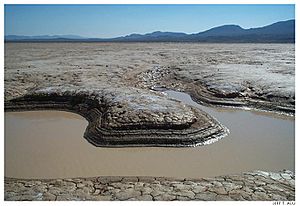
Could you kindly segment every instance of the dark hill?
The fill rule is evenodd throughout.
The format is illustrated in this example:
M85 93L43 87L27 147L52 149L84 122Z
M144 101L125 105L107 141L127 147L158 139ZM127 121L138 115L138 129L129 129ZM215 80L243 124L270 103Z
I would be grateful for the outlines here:
M237 25L225 25L213 28L206 31L193 34L188 34L176 32L164 32L158 31L145 34L132 34L125 36L114 38L86 38L74 35L34 36L29 37L27 36L23 36L11 35L5 36L5 41L15 41L19 42L34 41L56 41L61 42L69 41L92 42L213 42L228 43L232 42L251 43L295 43L295 20L289 20L287 21L282 21L262 27L256 28L244 29Z

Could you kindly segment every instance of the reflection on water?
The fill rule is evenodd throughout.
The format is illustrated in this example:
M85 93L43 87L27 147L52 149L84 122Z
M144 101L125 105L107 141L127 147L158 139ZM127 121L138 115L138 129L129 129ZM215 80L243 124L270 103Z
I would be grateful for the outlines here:
M155 176L178 177L206 177L237 173L257 169L272 171L287 169L294 171L294 118L282 119L246 111L226 112L226 109L218 110L200 106L204 110L216 118L230 130L230 135L211 145L189 148L106 148L94 147L82 137L88 121L78 115L66 112L50 111L13 112L5 113L5 176L23 178L60 178L69 177L114 176ZM184 101L198 107L186 94L177 92L167 91L170 96Z

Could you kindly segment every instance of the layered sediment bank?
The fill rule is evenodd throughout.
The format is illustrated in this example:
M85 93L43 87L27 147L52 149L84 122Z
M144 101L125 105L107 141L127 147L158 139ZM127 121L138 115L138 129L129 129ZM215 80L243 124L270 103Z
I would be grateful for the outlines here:
M185 70L178 67L155 67L147 71L138 75L139 79L139 87L162 91L170 89L179 91L183 91L190 94L194 101L207 106L229 107L241 109L248 109L266 111L279 113L285 115L295 115L295 98L294 93L283 93L277 88L271 89L273 88L255 88L255 80L248 81L249 75L243 78L239 76L235 77L235 73L230 73L228 72L226 77L222 74L214 79L212 77L217 76L218 72L212 74L207 76L201 77L203 70L195 68L192 70L200 73L193 76L190 73L190 68ZM243 72L253 72L250 66L249 68L244 68ZM238 67L239 69L243 69L244 65L234 65L231 67ZM268 80L271 82L264 82L267 84L277 84L276 81ZM270 74L255 74L258 75L266 75L270 76ZM217 82L221 79L225 79L223 82ZM267 87L265 85L260 87ZM232 84L231 81L235 81ZM237 71L238 73L242 71Z
M180 103L179 101L171 100L164 96L133 88L129 89L101 89L71 87L66 86L60 87L50 87L42 89L37 89L22 96L6 102L5 107L5 111L40 110L45 109L62 110L71 111L80 114L88 120L89 124L83 136L90 142L96 146L118 147L131 146L171 146L175 147L186 146L194 146L208 144L214 142L228 134L228 129L204 112Z

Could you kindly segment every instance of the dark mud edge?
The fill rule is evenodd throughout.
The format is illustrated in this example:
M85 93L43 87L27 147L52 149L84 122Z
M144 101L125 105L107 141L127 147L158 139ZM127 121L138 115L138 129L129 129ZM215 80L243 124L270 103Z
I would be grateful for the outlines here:
M213 98L217 95L215 94L208 94L212 92L210 92L205 89L204 89L200 86L195 86L191 87L188 87L183 90L188 93L195 102L206 105L211 106L228 107L242 109L248 109L266 112L272 112L284 115L293 116L295 115L295 109L293 106L286 104L278 102L270 102L262 100L254 99L240 100L236 98L231 98L233 99L227 98ZM201 87L201 89L196 89L196 87L200 88Z
M78 91L74 90L70 91L47 91L47 89L42 91L33 91L21 97L15 98L5 102L5 112L22 111L45 110L56 110L73 112L83 116L89 123L84 134L84 138L95 146L108 147L127 147L144 146L167 147L190 147L209 144L214 142L225 136L229 133L228 129L221 124L216 120L205 113L195 108L191 108L197 119L191 124L174 124L169 122L164 124L143 124L142 120L139 124L134 124L130 126L130 123L126 125L121 125L113 128L109 126L109 121L106 116L110 105L103 95L98 91Z
M283 97L277 97L278 99L272 99L265 97L260 97L256 95L256 97L247 97L243 96L240 92L223 93L217 90L209 90L206 86L201 83L194 83L193 80L183 78L178 76L175 71L170 70L165 68L156 67L153 69L151 69L139 75L145 80L141 82L144 86L156 91L173 90L184 92L189 94L194 101L198 103L206 106L221 107L227 107L239 109L248 109L266 112L272 112L284 115L293 116L295 115L295 104L288 103ZM158 77L154 78L155 74Z
M190 95L193 101L199 104L210 107L216 107L231 108L243 110L249 110L262 112L266 112L275 113L281 115L291 116L295 116L295 108L288 105L276 105L275 103L266 101L249 99L245 102L237 99L225 99L220 98L216 99L210 95L206 95L207 91L201 89L197 90L193 87L177 88L165 86L161 87L160 85L156 87L151 87L151 90L156 91L161 91L161 92L169 90L178 91L186 93Z

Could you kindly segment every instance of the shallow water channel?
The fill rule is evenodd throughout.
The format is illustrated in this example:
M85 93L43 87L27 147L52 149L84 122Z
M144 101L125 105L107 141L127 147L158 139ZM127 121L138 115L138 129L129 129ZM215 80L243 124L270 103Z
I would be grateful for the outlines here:
M295 154L294 147L294 117L290 117L263 113L221 108L210 108L199 105L192 101L189 95L179 92L168 91L164 92L173 98L203 109L231 130L230 135L210 145L188 148L157 148L153 147L135 148L102 148L93 146L82 137L88 123L84 118L76 114L59 111L45 111L11 112L5 113L5 176L21 178L55 178L78 177L107 176L154 176L177 177L209 177L228 174L233 174L257 169L271 171L286 169L294 171Z

